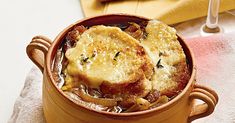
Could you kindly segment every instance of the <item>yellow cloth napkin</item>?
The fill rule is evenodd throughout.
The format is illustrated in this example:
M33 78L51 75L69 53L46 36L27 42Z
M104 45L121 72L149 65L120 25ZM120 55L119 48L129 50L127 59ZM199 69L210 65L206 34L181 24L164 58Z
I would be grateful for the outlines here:
M101 3L97 0L81 0L81 3L84 14L86 17L104 14L113 13L125 13L134 14L147 17L150 18L158 19L168 24L173 24L200 17L204 16L207 14L208 4L209 0L125 0L109 2L105 3ZM235 0L221 0L220 8L220 12L228 10L235 9Z

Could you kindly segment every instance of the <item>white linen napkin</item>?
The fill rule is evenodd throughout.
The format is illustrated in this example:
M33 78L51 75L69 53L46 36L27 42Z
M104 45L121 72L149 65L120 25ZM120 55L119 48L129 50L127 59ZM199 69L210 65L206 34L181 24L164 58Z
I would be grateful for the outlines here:
M17 99L14 106L13 113L11 117L8 122L9 123L45 123L45 119L43 114L42 103L42 74L39 69L35 67L33 67L26 78L24 87L23 88L20 95Z

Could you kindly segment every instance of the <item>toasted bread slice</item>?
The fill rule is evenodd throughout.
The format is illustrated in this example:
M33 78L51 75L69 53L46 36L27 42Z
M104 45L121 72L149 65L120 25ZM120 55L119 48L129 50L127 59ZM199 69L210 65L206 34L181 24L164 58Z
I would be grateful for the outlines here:
M147 37L141 41L143 46L155 65L154 69L154 73L152 78L151 80L153 87L153 89L157 90L161 92L161 94L165 94L171 96L178 92L179 90L183 89L187 82L189 78L189 72L187 67L186 58L186 57L182 48L178 40L177 39L176 30L158 21L154 20L150 21L149 21L145 29L146 33L147 33Z
M117 85L127 85L131 83L139 82L143 82L145 84L140 84L142 89L151 89L150 82L144 80L151 78L153 71L153 65L151 61L143 47L139 43L138 41L127 34L117 27L112 27L100 25L98 26L94 26L85 31L81 36L75 47L68 50L65 55L69 62L66 70L68 75L74 77L78 77L90 87L93 88L99 88L102 84L107 86L114 87L115 84L118 87L123 87ZM120 94L120 91L116 92ZM149 82L147 85L146 82Z

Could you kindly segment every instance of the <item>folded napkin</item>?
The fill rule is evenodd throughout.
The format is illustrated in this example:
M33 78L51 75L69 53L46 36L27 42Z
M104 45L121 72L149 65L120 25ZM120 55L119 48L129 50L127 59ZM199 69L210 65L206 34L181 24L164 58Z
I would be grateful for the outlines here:
M194 123L235 123L235 93L234 89L235 81L235 37L234 38L235 32L221 35L215 35L208 37L201 37L197 38L185 39L191 48L195 55L197 67L197 82L212 88L218 93L219 97L219 101L213 114L207 117L199 119L194 121ZM43 115L42 106L42 77L41 73L38 68L33 67L26 79L24 87L18 99L16 100L12 116L7 123L45 123L45 119Z
M14 105L13 113L11 117L8 122L9 123L45 123L45 120L43 112L42 103L42 74L39 69L35 67L33 67L27 76L25 82L24 86L21 92Z
M102 3L97 0L80 0L84 14L86 17L104 14L113 13L124 13L140 15L145 17L158 19L168 24L172 24L204 16L207 14L208 4L208 0L114 0L111 2ZM235 0L221 0L220 8L220 12L232 9L235 9Z

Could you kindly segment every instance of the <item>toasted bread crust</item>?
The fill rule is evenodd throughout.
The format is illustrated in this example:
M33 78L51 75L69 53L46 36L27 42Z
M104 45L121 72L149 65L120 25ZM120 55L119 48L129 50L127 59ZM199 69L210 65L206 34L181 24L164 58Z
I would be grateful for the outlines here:
M70 49L66 52L66 56L69 61L66 71L70 78L69 79L81 81L91 88L97 88L105 95L109 95L125 97L133 96L144 97L152 90L158 91L160 95L165 95L169 97L172 97L178 94L186 85L189 79L190 75L186 61L186 57L182 48L177 38L175 30L163 24L154 21L147 24L145 31L141 28L147 34L145 38L139 36L134 38L130 31L127 33L116 27L102 26L95 26L88 29L80 35L75 47ZM115 71L122 73L120 78L119 74L115 73Z
M133 95L140 96L142 97L146 95L146 93L150 90L146 89L146 88L144 84L144 81L149 81L147 80L146 80L144 76L140 76L140 77L136 79L136 81L132 83L112 84L111 84L107 82L103 82L101 86L100 85L100 89L103 94L106 94L119 95L117 96L122 95Z
M146 27L145 31L146 31L148 35L144 40L143 38L142 44L147 51L147 53L150 57L155 65L154 69L154 73L151 79L152 84L154 90L158 90L161 94L162 95L166 95L169 97L175 96L178 93L184 88L187 83L189 79L190 74L187 65L186 61L186 57L182 48L178 40L177 39L176 30L160 22L156 21L150 21Z
M151 58L153 63L155 63L154 73L151 79L151 81L153 84L153 89L158 90L162 95L166 95L169 97L176 95L184 88L187 83L189 79L189 73L186 62L186 57L180 44L178 40L177 39L176 31L172 28L160 22L154 20L149 22L145 28L142 26L135 23L131 23L130 26L124 31L126 32L133 37L141 42L145 49L147 49L147 53Z
M142 93L141 89L145 90L143 84L144 80L151 78L153 71L152 72L153 66L150 59L146 54L145 49L140 45L138 41L116 27L98 26L94 26L85 31L81 36L75 47L70 49L66 52L66 56L69 61L67 68L68 74L73 76L78 77L90 87L94 88L98 88L102 85L103 89L109 87L112 92L117 92L117 93L126 91L128 89L123 89L119 91L114 89L116 87L130 87L130 85L137 85L133 91L133 93ZM82 62L80 56L84 54L84 61L86 62ZM94 51L95 51L97 56L91 57Z

